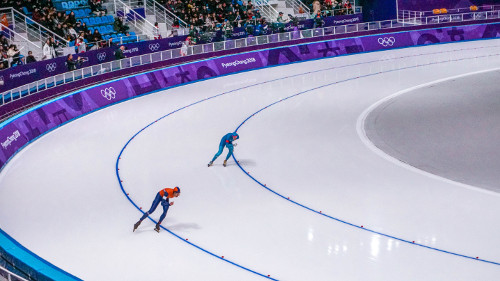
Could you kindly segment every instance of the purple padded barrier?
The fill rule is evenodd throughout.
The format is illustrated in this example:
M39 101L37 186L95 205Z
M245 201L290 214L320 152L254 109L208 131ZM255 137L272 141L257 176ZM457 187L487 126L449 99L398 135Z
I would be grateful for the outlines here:
M326 57L333 57L341 55L422 45L488 38L500 38L500 22L491 24L459 26L424 30L407 31L396 33L341 39L262 50L219 57L204 61L198 61L141 74L78 91L61 99L53 101L0 124L0 168L4 166L5 162L26 144L46 132L85 114L109 105L154 91L199 80L237 72L290 63ZM131 69L124 69L125 73ZM116 75L115 72L108 75Z
M5 70L0 72L0 80L5 81L4 85L0 85L0 92L2 92L52 76L62 74L68 71L66 64L65 66L66 57L59 57L57 58L19 66ZM182 43L188 36L179 36L174 38L169 38L152 41L145 41L127 44L124 53L128 57L171 49L180 48ZM88 61L82 64L82 68L115 60L114 53L118 46L113 47L96 50L74 55L89 59Z
M52 76L62 74L68 71L65 63L66 57L60 57L51 60L47 60L30 64L17 66L0 72L0 80L5 81L4 85L0 85L0 92L2 92L40 80ZM151 41L145 41L126 44L127 49L123 52L128 57L134 56L172 49L180 48L187 36L179 36L172 38L168 38ZM81 67L85 67L100 64L114 60L114 52L118 46L91 51L75 55L89 59ZM345 15L325 18L325 27L362 22L362 14L356 14L354 15ZM234 29L232 39L238 39L243 38L248 36L244 27ZM299 22L299 29L313 29L314 21L310 19ZM291 23L285 24L285 31L292 31L293 27ZM222 32L219 32L215 38L222 41Z
M0 118L3 119L27 108L46 100L69 92L87 86L125 76L182 63L219 56L247 52L257 50L266 49L291 45L304 44L324 40L331 40L350 37L353 34L343 34L339 35L329 35L321 37L306 38L290 41L277 42L264 45L256 45L243 48L226 50L222 51L200 54L187 57L183 57L125 69L95 76L48 89L26 97L18 99L0 107ZM383 30L386 32L393 32L416 30L422 30L426 26L415 26L411 27L404 27ZM375 34L379 34L380 30L357 32L355 36L363 36ZM487 38L495 37L500 31L494 27L490 27L489 34ZM468 25L467 23L442 23L441 27L453 26L460 27L458 26ZM482 24L498 22L496 20L483 20Z

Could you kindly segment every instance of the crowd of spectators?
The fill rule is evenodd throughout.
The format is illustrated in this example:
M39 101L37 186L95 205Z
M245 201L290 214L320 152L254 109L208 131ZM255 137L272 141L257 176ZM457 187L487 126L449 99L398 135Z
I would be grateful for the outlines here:
M352 14L354 13L353 6L349 0L302 0L310 8L313 18L319 13L325 16L334 16Z
M7 39L2 33L0 36L0 70L6 69L10 67L15 66L22 63L30 63L36 61L31 51L29 52L27 57L23 57L20 53L20 51L17 46L18 45L13 44L9 44Z
M221 27L225 22L229 22L233 28L243 26L246 22L251 21L255 22L262 18L260 10L253 5L251 0L247 1L235 0L208 0L204 1L200 0L165 0L163 2L166 8L175 14L187 24L202 28L212 27L213 25Z

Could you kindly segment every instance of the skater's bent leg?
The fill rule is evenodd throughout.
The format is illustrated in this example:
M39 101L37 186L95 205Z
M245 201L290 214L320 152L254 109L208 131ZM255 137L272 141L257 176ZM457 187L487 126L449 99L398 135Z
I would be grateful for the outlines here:
M227 160L232 156L233 152L233 146L228 146L229 151L225 160Z
M166 202L168 204L164 205L162 203L163 207L163 211L162 215L161 215L159 220L158 223L161 224L165 217L166 217L168 209L169 209L169 204L170 203Z
M161 198L160 194L157 194L155 198L149 211L148 211L141 217L141 221L145 219L148 215L153 213L157 207L161 200Z
M219 146L219 150L218 151L215 155L212 160L212 162L214 161L222 154L224 146L222 145L223 146Z

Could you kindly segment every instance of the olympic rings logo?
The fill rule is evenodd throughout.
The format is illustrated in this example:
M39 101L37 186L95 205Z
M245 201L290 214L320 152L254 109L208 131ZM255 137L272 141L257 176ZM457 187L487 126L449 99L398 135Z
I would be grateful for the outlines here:
M378 43L384 47L393 46L396 41L397 40L393 37L386 37L382 38L378 38Z
M57 66L57 64L55 63L49 63L51 64L47 64L46 67L47 71L52 72L56 70Z
M154 43L156 44L149 44L149 49L153 52L159 50L160 46L160 44L158 43Z
M101 95L109 101L116 98L116 90L112 87L108 87L110 88L106 88L102 90L101 91Z
M106 56L106 53L104 52L100 53L98 53L97 56L98 60L101 61L105 60Z

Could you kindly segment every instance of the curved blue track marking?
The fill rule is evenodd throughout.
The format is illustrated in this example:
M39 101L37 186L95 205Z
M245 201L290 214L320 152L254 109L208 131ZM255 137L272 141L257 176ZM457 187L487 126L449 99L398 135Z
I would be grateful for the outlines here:
M175 110L159 118L142 128L129 139L122 148L116 160L115 170L119 185L123 193L133 206L144 215L144 211L130 198L124 187L122 179L119 172L119 163L125 150L135 137L159 121L175 113L203 102L245 89L265 84L309 74L354 66L405 58L415 57L445 53L458 52L458 51L480 49L493 47L478 47L476 48L468 48L451 50L431 53L427 53L375 60L346 65L326 68L287 76L257 83L228 91L203 99L197 101ZM500 264L495 262L479 259L464 255L427 246L389 235L365 228L315 210L290 199L280 194L268 187L252 176L241 166L233 154L233 158L242 171L262 187L276 195L298 206L321 215L328 218L345 224L354 227L383 236L422 247L454 255L498 265ZM312 88L279 100L259 110L247 118L237 127L236 131L251 118L265 109L294 97L326 87L345 82L391 72L439 64L452 61L458 61L488 57L495 56L500 56L500 54L487 55L451 60L422 64L368 74L334 82ZM160 226L170 234L188 244L212 256L252 273L271 280L278 280L268 275L262 274L218 255L191 242L165 227ZM156 223L158 222L149 217L152 222Z
M326 214L321 211L316 210L291 199L288 197L281 194L264 184L253 176L241 166L234 153L232 156L237 165L245 174L262 187L268 191L300 207L308 210L332 220L369 232L410 244L436 251L461 257L496 265L500 265L500 263L492 261L481 259L477 257L469 256L433 247L411 241L367 228L363 227L363 225L356 225L336 217ZM319 89L338 84L349 81L372 76L384 73L406 69L414 67L406 67L399 69L374 73L353 78L351 78L323 85L303 91L279 100L264 107L249 116L236 128L235 133L249 120L261 112L275 105L301 95L312 92ZM466 60L464 59L452 60L455 61ZM495 56L499 56L497 55L489 55L486 57ZM425 64L427 65L438 64L436 63Z

